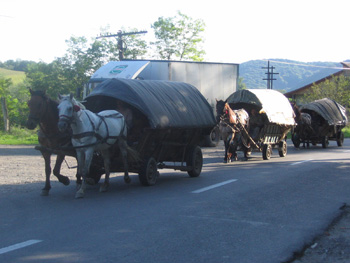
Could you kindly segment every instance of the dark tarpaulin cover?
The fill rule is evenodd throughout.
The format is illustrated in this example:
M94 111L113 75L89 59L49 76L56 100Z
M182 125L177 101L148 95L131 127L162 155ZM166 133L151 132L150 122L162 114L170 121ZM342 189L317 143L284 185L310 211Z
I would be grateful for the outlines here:
M346 115L346 109L335 101L327 98L322 98L324 99L317 100L307 104L301 107L301 112L305 111L310 110L315 112L325 119L328 123L330 125L339 125L343 126L347 125L348 121Z
M176 128L215 127L215 120L212 108L200 92L196 88L189 84L181 82L160 81L152 80L116 79L111 79L103 82L99 85L86 97L87 105L94 102L94 98L102 95L114 98L122 101L138 109L148 118L151 128L161 128L172 127Z

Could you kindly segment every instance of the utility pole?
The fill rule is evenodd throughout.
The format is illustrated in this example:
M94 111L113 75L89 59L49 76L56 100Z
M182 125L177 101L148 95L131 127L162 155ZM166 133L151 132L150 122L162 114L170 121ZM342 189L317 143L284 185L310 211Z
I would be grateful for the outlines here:
M124 59L124 53L127 48L124 48L123 45L124 42L122 37L126 35L144 34L148 32L146 31L132 32L124 33L120 30L116 33L118 34L113 34L101 35L97 37L96 38L96 39L103 38L112 37L116 37L117 39L117 47L119 51L119 59L120 61Z
M277 80L274 78L273 79L273 75L279 74L280 73L275 73L272 71L276 68L272 66L270 68L270 63L268 60L268 66L266 67L262 67L262 69L267 69L268 71L264 74L267 74L267 78L262 80L267 80L267 89L273 89L273 80Z

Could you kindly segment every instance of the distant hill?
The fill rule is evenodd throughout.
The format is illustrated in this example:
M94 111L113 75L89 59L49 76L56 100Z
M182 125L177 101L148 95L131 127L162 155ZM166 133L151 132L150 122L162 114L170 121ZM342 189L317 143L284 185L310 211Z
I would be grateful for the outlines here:
M13 84L15 85L20 83L24 81L26 77L25 72L21 71L7 70L9 69L0 68L0 76L6 78L11 78Z
M279 90L287 92L294 90L303 86L308 78L312 84L313 80L313 77L319 79L323 76L328 76L341 69L333 69L336 68L342 68L341 63L329 62L308 62L308 63L283 59L270 59L270 67L274 66L273 72L280 74L274 76L275 80L273 82L273 89ZM267 69L262 69L263 67L267 67L267 61L259 60L252 60L239 65L239 74L243 79L243 83L245 83L248 89L262 88L266 88L267 84L266 77L267 79Z

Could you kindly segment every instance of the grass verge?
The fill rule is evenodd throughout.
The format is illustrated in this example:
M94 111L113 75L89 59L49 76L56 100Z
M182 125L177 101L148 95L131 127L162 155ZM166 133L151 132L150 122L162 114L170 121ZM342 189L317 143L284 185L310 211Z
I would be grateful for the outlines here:
M22 128L16 127L11 127L11 129L9 133L2 131L0 131L0 145L34 145L38 144L38 140L36 130L30 130Z

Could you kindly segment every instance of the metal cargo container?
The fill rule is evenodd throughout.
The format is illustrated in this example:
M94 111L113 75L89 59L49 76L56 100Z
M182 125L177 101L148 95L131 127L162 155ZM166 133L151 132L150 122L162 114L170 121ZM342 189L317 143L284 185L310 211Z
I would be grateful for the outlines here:
M239 68L239 64L223 63L197 62L173 61L145 60L124 60L122 61L114 61L110 62L98 69L92 77L89 83L89 90L93 89L96 85L107 79L114 78L140 79L149 80L159 80L176 81L188 83L196 87L208 101L210 105L214 108L217 99L225 100L231 94L236 91L238 82ZM85 96L90 92L87 90Z

